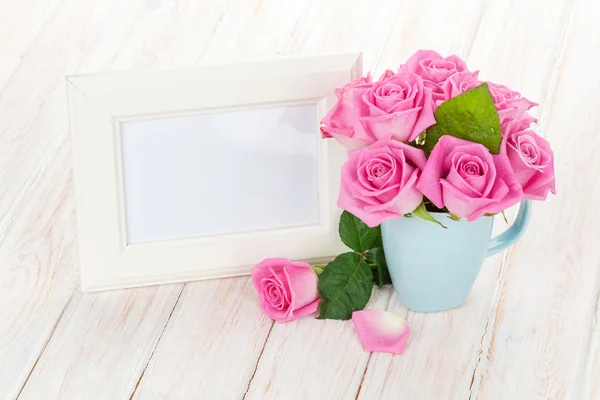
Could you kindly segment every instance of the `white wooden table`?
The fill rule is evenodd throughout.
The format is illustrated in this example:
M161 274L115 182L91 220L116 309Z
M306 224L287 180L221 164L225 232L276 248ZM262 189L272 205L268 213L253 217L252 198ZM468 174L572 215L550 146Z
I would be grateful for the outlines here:
M210 0L0 0L0 399L140 399L352 399L600 399L600 217L600 41L599 0L526 0L514 1L430 0L224 1ZM403 356L363 352L350 322L323 321L307 318L281 326L260 315L253 287L247 277L81 295L78 286L78 260L64 74L126 69L166 69L242 59L272 58L281 55L364 51L365 68L378 74L387 67L395 68L419 47L460 55L486 79L506 84L538 102L539 129L551 142L555 151L558 195L534 206L534 215L527 234L511 251L488 259L466 306L446 313L418 314L406 311L389 288L375 291L369 307L390 310L406 317L414 332Z

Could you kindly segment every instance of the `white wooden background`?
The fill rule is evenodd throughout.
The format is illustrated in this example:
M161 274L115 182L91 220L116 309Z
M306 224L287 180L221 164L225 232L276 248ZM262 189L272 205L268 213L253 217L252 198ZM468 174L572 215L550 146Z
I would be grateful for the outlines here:
M0 399L165 399L350 399L600 399L600 220L598 216L600 189L600 1L596 0L517 0L507 1L445 0L246 0L242 1L194 0L0 0ZM555 148L558 195L534 206L534 215L527 234L512 250L487 260L466 306L446 313L418 314L406 311L389 288L374 292L370 307L388 309L406 317L414 333L403 356L363 352L350 322L322 321L307 318L281 326L260 315L252 283L246 277L82 295L78 288L78 261L64 74L130 69L167 69L208 63L276 57L280 55L364 51L365 71L395 68L419 47L460 55L484 78L506 84L539 103L540 130Z

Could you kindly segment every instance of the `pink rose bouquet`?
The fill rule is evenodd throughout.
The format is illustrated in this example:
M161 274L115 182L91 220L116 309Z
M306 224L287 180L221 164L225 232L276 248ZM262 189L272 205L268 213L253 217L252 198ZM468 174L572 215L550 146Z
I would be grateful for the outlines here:
M374 83L369 75L337 90L338 102L322 120L322 130L324 138L334 138L350 149L348 161L343 167L338 206L359 218L370 227L376 227L384 220L410 215L433 220L429 212L445 212L453 219L465 218L470 221L482 216L497 214L525 199L545 200L549 191L555 193L553 153L548 142L532 130L531 125L537 120L527 113L536 104L505 86L480 80L478 71L472 72L461 58L455 55L445 57L433 51L419 50L395 71L388 70Z
M363 347L368 351L382 351L401 354L411 331L404 320L390 313L365 309L374 284L381 286L391 282L382 245L380 223L393 218L417 217L444 225L429 213L445 213L450 219L471 221L497 214L525 199L545 200L549 192L555 193L554 156L549 143L534 131L531 125L537 121L527 112L537 104L505 86L481 80L478 71L470 71L464 61L456 55L445 57L433 51L419 50L395 71L387 70L374 82L370 74L335 90L337 102L321 121L322 137L337 141L348 149L348 159L342 167L338 206L343 209L339 227L340 238L352 251L341 255L325 266L312 266L283 259L267 259L253 268L252 275L263 312L279 322L286 322L318 311L319 319L352 319Z

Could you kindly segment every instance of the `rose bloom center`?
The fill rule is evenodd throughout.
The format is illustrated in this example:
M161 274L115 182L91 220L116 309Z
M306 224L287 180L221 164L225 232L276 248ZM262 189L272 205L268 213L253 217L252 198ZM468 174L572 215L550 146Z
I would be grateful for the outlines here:
M470 176L481 176L483 173L482 169L478 163L474 161L469 161L463 164L462 165L462 169L464 173Z
M401 98L405 96L405 89L399 85L388 83L376 89L376 94L380 97L399 97Z
M453 72L455 71L455 64L451 62L447 61L439 60L435 60L437 61L432 62L430 66L431 67L446 75L448 75Z
M391 167L388 163L385 163L381 161L373 161L369 163L366 169L368 179L372 181L384 176L390 171Z
M267 300L271 305L277 309L281 310L285 308L287 304L286 305L286 300L284 294L283 296L282 290L275 282L270 281L266 283L264 290L267 296Z
M521 153L527 157L530 161L531 163L535 163L538 161L539 157L539 153L537 147L529 143L526 143L521 146Z

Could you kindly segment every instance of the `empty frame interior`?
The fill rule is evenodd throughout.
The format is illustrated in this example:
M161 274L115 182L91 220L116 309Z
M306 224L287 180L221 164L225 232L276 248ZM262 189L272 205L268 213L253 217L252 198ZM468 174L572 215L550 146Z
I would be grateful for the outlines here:
M127 121L120 122L120 129L126 240L128 244L310 225L319 223L318 122L317 103L306 104Z

